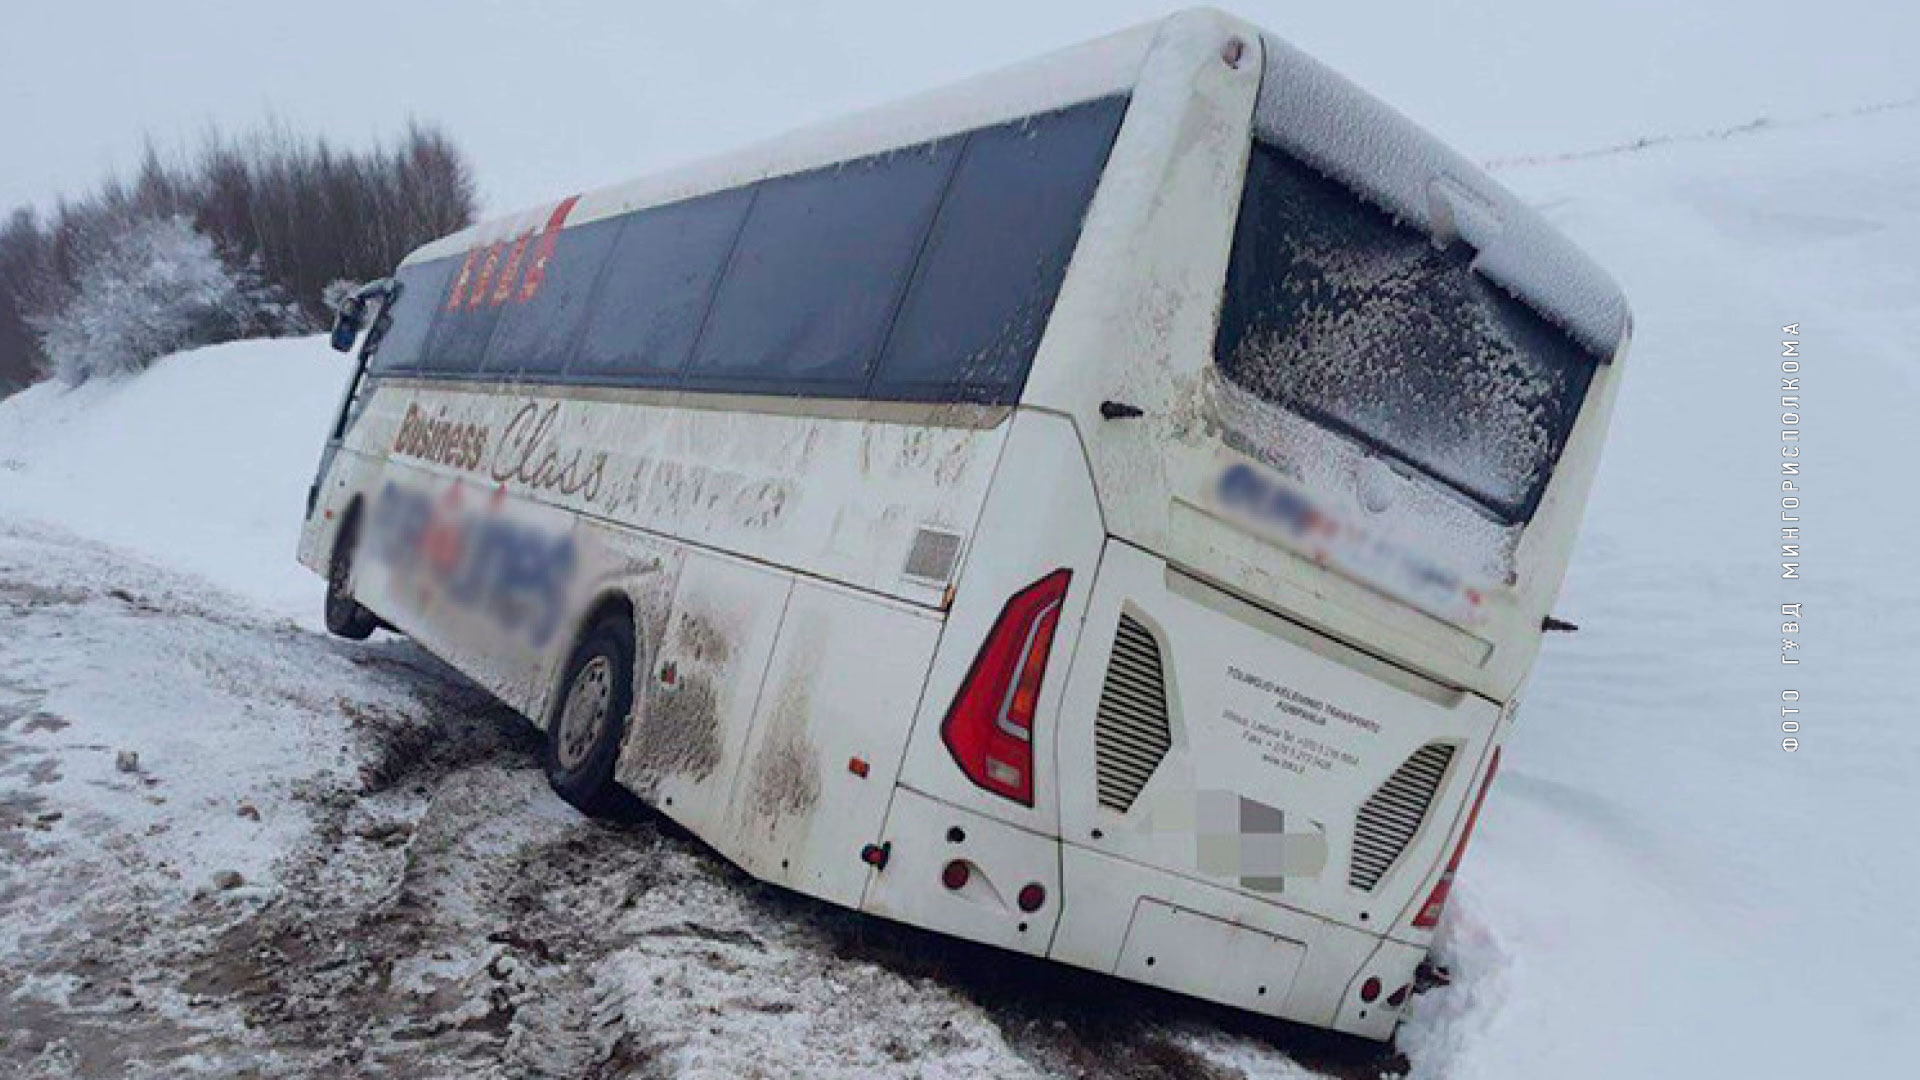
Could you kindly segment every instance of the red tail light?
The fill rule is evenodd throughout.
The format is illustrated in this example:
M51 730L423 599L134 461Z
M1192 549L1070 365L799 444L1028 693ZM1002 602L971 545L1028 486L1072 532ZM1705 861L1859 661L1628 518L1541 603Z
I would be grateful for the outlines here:
M957 764L976 786L1028 806L1034 805L1033 724L1050 649L1072 573L1062 568L1020 591L1008 601L982 647L943 724L942 738Z
M1415 928L1432 929L1437 925L1449 897L1453 880L1473 831L1482 805L1499 766L1501 750L1496 747L1455 850L1439 881L1413 921Z

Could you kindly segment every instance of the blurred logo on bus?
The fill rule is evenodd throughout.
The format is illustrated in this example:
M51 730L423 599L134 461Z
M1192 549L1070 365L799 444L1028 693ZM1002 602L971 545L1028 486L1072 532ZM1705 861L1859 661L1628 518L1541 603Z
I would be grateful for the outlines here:
M1440 564L1424 554L1359 525L1315 500L1305 489L1280 476L1239 461L1222 470L1213 492L1221 508L1263 534L1323 565L1334 567L1407 603L1454 623L1472 625L1485 620L1484 594L1456 571Z
M502 514L504 500L500 492L476 500L459 484L452 485L437 497L388 481L374 502L369 518L370 556L392 572L396 595L425 606L443 600L457 609L470 611L537 647L544 646L558 629L578 560L573 538L567 532L549 532Z

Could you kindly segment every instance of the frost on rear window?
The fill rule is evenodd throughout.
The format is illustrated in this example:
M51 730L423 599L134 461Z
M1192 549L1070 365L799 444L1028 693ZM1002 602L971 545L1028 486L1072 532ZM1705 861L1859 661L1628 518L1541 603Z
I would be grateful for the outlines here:
M1346 189L1279 151L1256 144L1250 165L1229 272L1216 357L1226 379L1264 402L1285 408L1435 479L1509 525L1531 518L1583 399L1595 361L1554 326L1470 269L1471 250L1439 248L1421 231L1400 224Z

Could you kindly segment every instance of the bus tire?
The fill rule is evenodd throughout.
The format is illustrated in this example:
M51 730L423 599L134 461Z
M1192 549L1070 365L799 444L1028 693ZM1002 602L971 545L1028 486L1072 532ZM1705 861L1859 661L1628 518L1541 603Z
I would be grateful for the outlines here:
M331 633L350 640L363 640L370 636L380 622L375 615L356 601L353 595L354 560L357 553L360 515L356 506L349 510L336 536L330 559L324 610L325 624Z
M615 765L633 705L636 648L633 625L616 611L600 615L583 634L563 673L561 698L557 702L543 753L543 764L551 786L560 797L589 817L618 816L631 802L614 778Z

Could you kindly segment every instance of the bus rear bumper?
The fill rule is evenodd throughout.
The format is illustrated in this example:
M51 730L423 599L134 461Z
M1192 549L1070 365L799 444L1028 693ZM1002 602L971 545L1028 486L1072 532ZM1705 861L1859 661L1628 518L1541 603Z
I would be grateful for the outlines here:
M1403 1014L1416 968L1427 951L1257 897L1072 844L1061 847L1067 911L1049 954L1055 959L1192 996L1283 1019L1380 1040L1389 1039Z
M884 831L885 865L870 874L861 910L919 927L1068 964L1262 1014L1378 1040L1390 1038L1403 1013L1424 948L1397 942L1242 892L1228 889L1016 827L900 786L896 788Z
M1260 898L1072 844L1064 844L1062 862L1067 911L1049 954L1057 960L1270 1016L1378 1040L1389 1039L1404 1013L1415 971L1427 951Z

